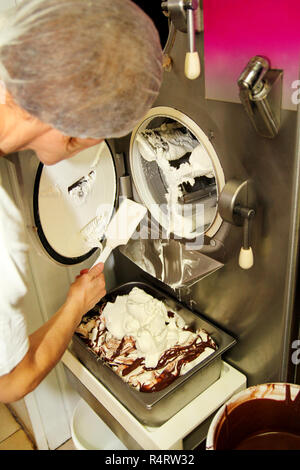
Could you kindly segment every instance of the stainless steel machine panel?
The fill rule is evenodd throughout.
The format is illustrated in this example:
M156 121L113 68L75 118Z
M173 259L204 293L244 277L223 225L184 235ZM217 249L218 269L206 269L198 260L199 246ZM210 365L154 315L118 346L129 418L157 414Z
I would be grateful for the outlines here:
M294 311L295 281L297 274L297 264L299 219L296 215L299 210L298 182L299 154L296 147L297 113L282 110L279 133L275 138L269 139L259 136L253 127L242 105L217 101L207 100L205 96L203 34L197 35L197 45L202 61L202 76L196 80L187 80L184 74L184 60L186 49L186 37L184 33L177 32L174 46L171 52L173 66L170 72L165 72L163 84L155 106L173 107L186 115L196 123L208 137L218 156L225 176L225 182L233 179L253 181L257 202L256 213L251 230L251 240L254 256L254 266L248 270L242 270L238 265L238 256L242 243L243 236L241 228L223 222L219 230L213 237L206 239L201 253L208 254L225 265L221 268L188 288L176 289L175 294L189 306L234 334L238 340L238 345L226 354L226 360L247 375L249 385L271 381L293 381L295 367L291 360L292 352L292 343L298 336L298 323ZM117 262L122 268L117 271L118 282L123 282L145 276L144 272L137 269L121 254ZM129 140L125 139L118 143L129 159ZM174 242L170 241L169 253L178 248ZM153 251L149 250L152 264L156 262ZM147 279L151 279L151 271Z

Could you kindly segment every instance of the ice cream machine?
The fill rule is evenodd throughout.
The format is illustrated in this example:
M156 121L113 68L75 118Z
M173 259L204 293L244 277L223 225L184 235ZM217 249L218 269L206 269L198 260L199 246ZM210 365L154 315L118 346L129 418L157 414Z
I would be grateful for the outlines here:
M169 0L161 2L135 2L151 16L159 31L164 52L164 77L159 96L154 106L127 137L107 142L87 154L61 164L54 169L38 168L35 187L35 214L39 237L47 253L60 263L74 264L87 260L96 251L83 245L77 237L65 246L53 228L49 210L62 190L57 181L57 173L68 175L66 199L59 209L61 220L71 228L82 226L98 207L93 194L109 203L104 218L107 223L118 204L119 196L132 198L146 206L149 214L128 244L114 251L116 285L143 281L173 297L196 315L201 315L234 337L236 344L225 352L219 379L161 426L149 430L100 383L71 350L64 355L63 362L70 381L98 413L130 448L182 448L184 439L187 449L202 440L195 437L195 432L230 395L247 385L280 381L296 382L297 364L292 359L292 345L298 334L296 307L297 258L298 252L299 166L297 109L288 99L291 72L279 51L271 50L272 38L264 39L263 34L249 35L246 27L234 29L233 24L244 24L250 7L234 0L223 5L216 1ZM111 182L108 193L91 180L83 201L71 200L72 182L97 171L103 161L107 177ZM265 0L260 11L251 12L251 20L263 26L261 21L270 2ZM209 390L220 397L208 406L209 414L205 415L198 410L209 401ZM276 25L286 4L281 2L281 6L269 18ZM192 409L197 417L183 426ZM225 24L223 18L225 8L231 12ZM294 57L290 61L294 68Z

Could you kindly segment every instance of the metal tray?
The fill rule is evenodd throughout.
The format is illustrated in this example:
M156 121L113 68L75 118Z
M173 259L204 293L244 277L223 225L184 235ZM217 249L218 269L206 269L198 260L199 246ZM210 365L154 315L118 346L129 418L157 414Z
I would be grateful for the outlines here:
M106 295L97 305L101 306L104 302L113 302L118 295L127 295L133 287L138 287L154 297L164 302L184 319L187 325L195 329L204 328L217 344L218 349L208 357L185 374L179 377L171 384L159 392L140 392L134 389L126 383L104 362L88 347L79 334L74 333L71 350L78 358L93 374L139 421L149 426L158 426L163 424L219 378L221 370L221 355L236 343L235 339L205 319L189 310L175 299L151 286L142 282L129 282L115 289ZM94 309L87 314L95 315Z

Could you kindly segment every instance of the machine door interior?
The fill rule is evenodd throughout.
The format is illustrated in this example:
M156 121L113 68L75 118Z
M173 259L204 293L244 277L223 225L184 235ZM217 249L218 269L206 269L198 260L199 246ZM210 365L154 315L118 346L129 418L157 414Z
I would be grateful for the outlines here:
M168 234L170 233L180 239L191 239L205 235L211 238L218 230L222 222L218 209L218 199L225 183L224 174L218 157L209 139L196 123L187 116L174 108L166 107L159 107L151 109L141 123L137 126L132 135L130 150L130 163L134 184L140 198L149 210L152 216Z
M95 252L104 236L106 228L113 214L117 197L117 177L113 153L108 143L104 140L101 144L82 151L78 155L52 166L39 165L36 176L34 190L34 217L38 235L41 242L48 255L56 262L66 265L72 265L83 262ZM92 237L96 230L97 237Z

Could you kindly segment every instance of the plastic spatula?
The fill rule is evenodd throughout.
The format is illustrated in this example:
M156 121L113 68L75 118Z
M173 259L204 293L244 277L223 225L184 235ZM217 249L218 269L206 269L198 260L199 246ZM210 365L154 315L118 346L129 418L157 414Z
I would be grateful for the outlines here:
M126 245L141 221L145 215L147 211L146 207L129 199L125 199L120 205L117 211L110 221L105 234L106 236L106 246L92 267L101 262L105 263L112 250L121 245Z

